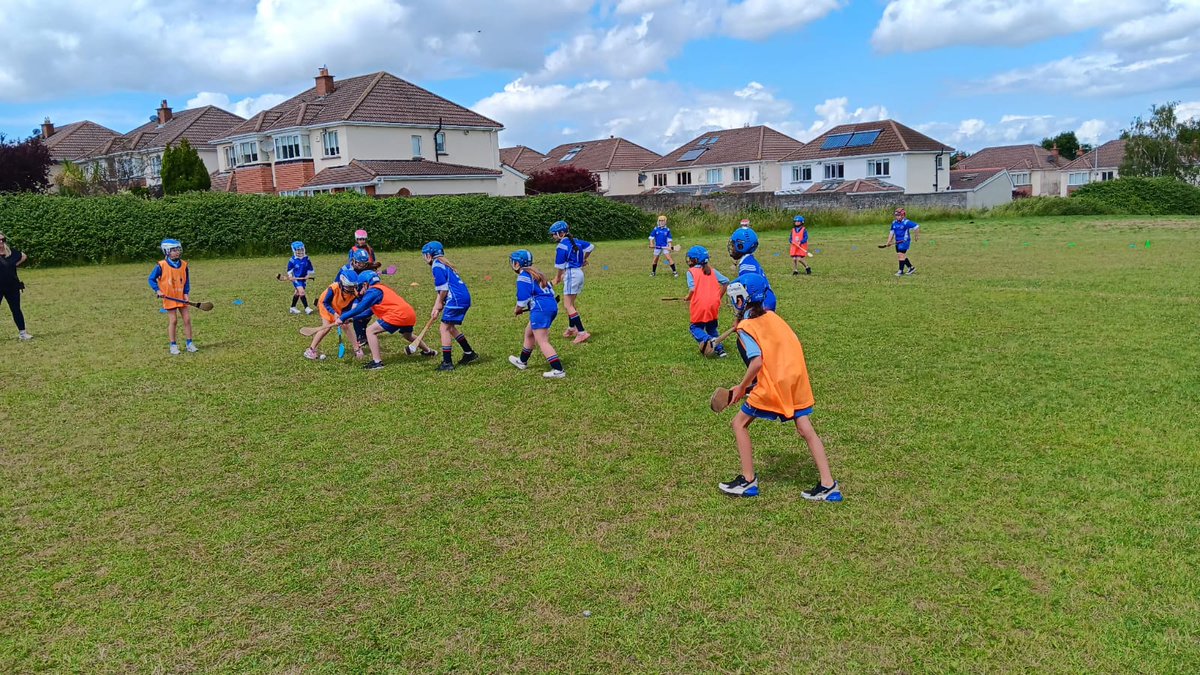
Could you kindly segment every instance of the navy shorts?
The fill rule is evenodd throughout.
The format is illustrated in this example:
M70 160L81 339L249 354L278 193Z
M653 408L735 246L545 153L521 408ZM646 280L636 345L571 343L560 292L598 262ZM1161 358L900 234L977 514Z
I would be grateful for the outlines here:
M469 309L469 307L444 308L441 318L441 322L453 325L460 325L464 322L466 314Z
M791 421L800 417L811 415L813 410L812 406L795 411L792 416L787 416L771 411L766 411L755 408L745 401L741 407L741 411L755 418L773 421L784 422Z
M557 315L557 311L553 312L544 312L535 310L530 313L530 327L535 330L544 330L550 328Z
M414 326L393 326L381 319L377 319L376 322L385 333L392 334L399 332L406 334L411 334Z
M909 249L910 243L905 243L903 244L895 244L895 251L898 253L906 253Z

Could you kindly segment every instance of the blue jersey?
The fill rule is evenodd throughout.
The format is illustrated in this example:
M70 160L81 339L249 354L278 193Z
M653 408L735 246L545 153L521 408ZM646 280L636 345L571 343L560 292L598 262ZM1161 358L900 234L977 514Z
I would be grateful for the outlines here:
M731 281L721 273L715 269L710 269L716 277L719 284L726 285ZM687 274L687 283L689 291L694 290L695 284L693 277L689 274ZM694 267L700 267L699 265Z
M891 231L897 244L906 244L911 240L910 231L920 228L918 224L908 219L894 221L891 225Z
M439 292L444 291L448 292L445 305L446 309L463 309L471 307L471 298L467 287L455 270L448 266L440 260L435 259L431 266L435 290Z
M518 275L516 284L517 304L530 311L557 313L557 303L552 284L548 283L546 287L540 287L527 270L522 272Z
M671 232L669 228L665 226L656 226L652 231L650 237L654 244L654 248L665 248L672 239Z
M739 275L749 273L758 274L766 278L765 270L762 266L751 253L742 257L739 262L738 271Z
M301 279L314 273L315 269L310 259L306 256L302 258L297 258L293 256L288 262L287 267L287 272L293 279Z
M560 241L557 247L555 265L556 269L574 269L582 267L585 255L594 251L594 245L589 242L576 238L567 237Z

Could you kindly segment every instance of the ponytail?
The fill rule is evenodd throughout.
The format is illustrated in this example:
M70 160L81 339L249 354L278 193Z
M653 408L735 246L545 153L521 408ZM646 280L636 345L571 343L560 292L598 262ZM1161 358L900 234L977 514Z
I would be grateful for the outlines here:
M435 257L434 259L439 261L451 270L457 274L457 269L446 259L444 255L440 255Z
M539 287L544 289L549 287L550 284L546 276L539 270L536 267L532 266L522 268L522 270L528 272L533 280L537 283Z
M712 275L712 271L709 263L707 262L702 264L703 273L710 276Z
M742 314L742 319L754 319L763 316L767 311L764 307L762 302L748 302Z

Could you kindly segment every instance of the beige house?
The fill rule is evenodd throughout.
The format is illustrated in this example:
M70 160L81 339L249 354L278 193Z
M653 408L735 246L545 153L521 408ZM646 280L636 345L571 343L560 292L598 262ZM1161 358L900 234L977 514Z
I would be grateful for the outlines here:
M482 194L524 194L522 173L501 167L498 140L500 124L384 71L338 81L322 67L312 88L229 129L218 139L219 161L213 189L250 193L276 193L284 195L308 195L318 192L351 190L373 195Z
M858 194L889 192L904 194L932 193L951 189L949 155L954 149L891 119L872 122L847 124L834 127L781 159L779 163L781 194L819 193L831 192Z
M660 193L709 194L715 192L774 192L780 189L779 160L802 147L803 143L768 127L756 126L722 130L705 133L642 168L649 182L648 193Z
M614 195L626 195L639 194L645 190L646 175L640 170L646 165L661 158L659 154L622 138L612 137L605 139L563 144L551 150L543 161L529 167L529 172L546 170L559 166L571 166L588 170L598 178L601 194Z
M1057 150L1047 150L1038 145L1024 145L987 147L956 163L955 169L976 171L989 168L1004 168L1008 170L1013 186L1013 196L1059 196L1061 183L1060 170L1066 164L1059 155Z
M997 167L972 170L950 170L949 192L961 192L966 194L966 208L989 208L1011 202L1013 198L1011 177L1006 169Z
M47 116L41 126L41 141L47 147L53 160L49 174L51 192L56 192L65 163L79 161L92 149L120 135L119 133L103 126L87 120L71 123L57 129Z
M1085 184L1113 180L1119 177L1119 169L1124 159L1126 142L1118 139L1103 144L1089 152L1084 154L1062 167L1060 179L1060 196L1066 196Z

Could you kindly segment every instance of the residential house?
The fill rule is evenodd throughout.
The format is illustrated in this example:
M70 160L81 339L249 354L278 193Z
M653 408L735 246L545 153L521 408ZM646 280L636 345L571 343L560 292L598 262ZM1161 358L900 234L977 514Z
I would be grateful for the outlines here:
M47 116L41 126L41 141L47 147L53 160L49 175L51 192L57 191L57 184L66 162L77 162L95 147L120 135L116 131L87 120L71 123L57 129Z
M966 208L989 208L1011 202L1013 198L1012 182L1008 170L1001 167L955 170L950 170L950 192L966 193Z
M1118 139L1103 144L1063 166L1060 173L1060 196L1068 196L1071 192L1088 183L1113 180L1119 177L1119 168L1124 160L1126 141Z
M1004 168L1008 170L1013 186L1013 197L1050 195L1055 196L1060 195L1060 170L1066 164L1059 155L1057 149L1047 150L1038 145L1029 144L1009 146L996 146L985 148L957 162L955 166L955 170L971 170L976 171L988 168Z
M893 120L838 125L807 144L784 157L779 162L781 194L833 192L855 194L890 192L901 194L930 193L950 189L949 154L952 148Z
M536 168L548 157L535 150L522 145L500 149L500 162L527 174Z
M559 166L571 166L588 170L598 178L600 193L610 195L626 195L639 194L645 190L646 174L642 173L641 168L661 158L659 154L622 138L612 137L605 139L563 144L551 150L542 162L531 167L530 171L546 170Z
M168 145L177 146L185 139L197 152L206 167L212 172L217 166L217 150L212 141L234 125L244 122L244 118L214 106L205 106L174 113L164 99L151 121L127 133L110 139L91 149L80 161L89 172L98 166L104 169L106 178L124 187L131 186L153 187L161 184L162 154Z
M308 195L320 192L356 191L373 195L491 194L524 194L524 174L500 164L498 136L503 125L384 71L336 81L326 68L320 68L314 86L226 131L217 142L220 150L219 172L214 183L224 189L244 193L276 193L284 195Z
M648 192L706 194L716 192L774 192L780 188L778 161L805 145L801 142L764 125L707 132L642 168L650 183Z

